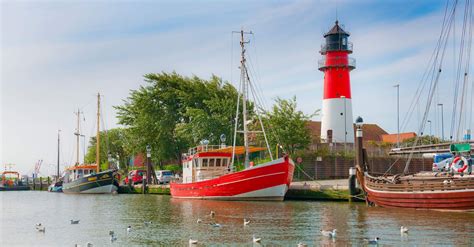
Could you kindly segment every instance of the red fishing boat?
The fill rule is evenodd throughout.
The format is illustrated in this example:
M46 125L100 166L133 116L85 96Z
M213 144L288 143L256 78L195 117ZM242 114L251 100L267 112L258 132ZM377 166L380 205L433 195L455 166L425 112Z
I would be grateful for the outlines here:
M175 198L210 199L221 200L283 200L293 178L294 163L287 155L274 159L270 149L263 124L257 110L256 112L261 130L249 130L247 126L251 121L247 119L247 93L254 88L250 81L246 65L244 45L249 42L244 41L244 31L240 31L241 39L241 77L239 89L243 89L237 100L237 113L239 113L240 102L242 102L242 130L238 130L239 120L239 114L237 114L234 129L233 145L228 147L225 144L225 135L221 135L221 145L217 146L208 145L209 140L203 140L200 145L183 155L183 176L181 181L170 183L171 195ZM267 148L253 147L249 145L249 134L263 133ZM271 160L257 164L257 160L251 161L250 156L255 157L254 153L267 150ZM236 137L238 133L243 133L244 146L236 146ZM242 157L242 164L236 164L236 158Z

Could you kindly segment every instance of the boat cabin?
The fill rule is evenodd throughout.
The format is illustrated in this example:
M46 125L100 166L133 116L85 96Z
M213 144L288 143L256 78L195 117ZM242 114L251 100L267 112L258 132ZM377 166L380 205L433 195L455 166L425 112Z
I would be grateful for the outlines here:
M90 164L86 165L78 165L67 168L66 171L64 178L64 182L66 182L67 183L86 176L90 174L95 174L97 169L97 165L93 164Z
M233 150L233 146L217 145L202 145L189 149L189 152L184 154L182 158L183 170L182 179L183 177L183 183L189 183L203 181L215 178L232 172L231 167L231 163ZM240 146L235 148L235 155L243 154L245 151L244 147ZM251 147L249 152L255 152L265 150L265 148L257 147Z

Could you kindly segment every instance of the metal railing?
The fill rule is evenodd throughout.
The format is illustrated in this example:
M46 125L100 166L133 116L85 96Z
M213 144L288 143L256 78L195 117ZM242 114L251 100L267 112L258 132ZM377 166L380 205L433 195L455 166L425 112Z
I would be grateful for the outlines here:
M353 49L353 43L351 42L347 42L347 45L344 45L340 42L329 42L331 43L326 43L321 45L321 49L319 53L324 54L328 51L347 51L351 53L352 53Z
M191 148L187 151L189 152L183 155L192 155L200 152L204 152L215 151L227 147L223 145L200 145L193 148Z
M347 67L350 69L354 69L356 66L356 61L354 58L348 57L335 57L327 58L329 57L324 57L318 61L318 69L321 70L325 70L323 69L334 67L334 68L341 67Z

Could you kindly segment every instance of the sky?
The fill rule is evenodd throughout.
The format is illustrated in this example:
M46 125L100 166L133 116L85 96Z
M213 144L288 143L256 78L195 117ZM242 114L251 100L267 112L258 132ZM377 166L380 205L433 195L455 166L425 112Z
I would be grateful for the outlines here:
M323 73L317 69L317 61L322 58L318 52L323 42L323 34L331 28L337 18L346 30L351 33L350 40L354 45L353 57L357 62L357 68L351 72L352 100L354 117L361 115L366 123L376 123L391 134L397 132L396 91L395 84L400 84L400 116L405 114L438 38L445 8L445 1L368 1L326 1L114 1L0 1L1 25L1 109L1 139L0 164L15 164L14 169L31 174L37 160L43 160L41 174L54 174L57 155L57 134L61 129L61 167L74 163L75 130L76 120L74 113L78 108L83 112L82 133L88 138L95 133L96 95L99 91L103 96L104 126L109 129L118 126L113 106L121 105L131 91L144 84L143 75L148 73L175 72L187 76L210 78L213 74L235 84L238 79L238 38L231 33L242 28L254 32L248 51L258 83L269 106L276 97L289 98L296 96L299 109L309 114L322 107ZM448 109L452 104L452 89L445 87L440 90L437 103L445 104L444 119L450 118ZM440 113L431 114L433 135L440 135ZM411 124L401 131L416 131L415 124ZM448 81L453 78L448 70L442 80ZM453 66L454 56L447 55L446 60Z

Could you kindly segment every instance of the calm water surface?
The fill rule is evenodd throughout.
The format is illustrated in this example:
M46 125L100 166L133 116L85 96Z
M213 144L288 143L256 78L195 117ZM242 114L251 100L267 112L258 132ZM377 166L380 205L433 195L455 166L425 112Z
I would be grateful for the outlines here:
M187 246L189 238L199 239L199 246L253 246L252 233L262 238L262 246L296 246L300 241L312 246L364 246L364 238L381 237L379 246L474 246L474 214L412 210L401 210L378 208L368 208L362 203L348 203L301 201L269 202L229 202L173 199L169 196L147 195L68 195L60 193L27 191L23 192L0 192L0 246L73 246L77 244L84 246L88 241L97 246ZM338 234L335 242L320 235L319 230L337 228ZM208 215L211 210L216 212L215 222L222 224L221 228L215 228L209 225L212 219ZM36 232L34 225L39 222L46 226L46 233ZM108 233L111 229L116 232L118 239L111 244ZM399 229L401 225L409 227L409 235L401 235ZM80 225L70 225L70 219L80 219ZM249 226L243 227L243 217L252 221ZM152 225L148 227L144 226L143 221L153 221ZM132 226L132 232L128 235L125 228ZM196 224L196 218L201 218L204 223Z

